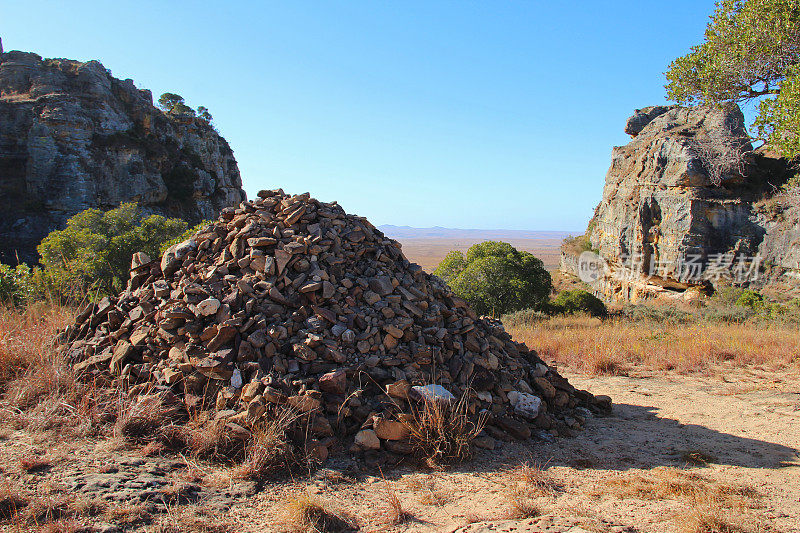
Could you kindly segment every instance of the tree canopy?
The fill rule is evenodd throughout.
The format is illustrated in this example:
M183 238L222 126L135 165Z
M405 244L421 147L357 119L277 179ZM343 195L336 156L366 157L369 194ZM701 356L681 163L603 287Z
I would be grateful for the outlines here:
M164 112L177 115L183 115L198 116L207 122L211 122L213 118L206 106L198 106L196 111L187 105L183 97L179 94L167 92L162 94L158 100L158 105Z
M167 218L157 215L145 216L135 203L126 203L106 212L96 209L88 209L69 218L65 229L51 232L38 247L42 264L49 272L62 272L85 285L96 284L104 292L115 292L121 290L127 281L132 254L141 250L153 258L157 258L164 243L183 235L188 225L184 220Z
M666 73L668 81L666 88L669 97L682 104L712 104L731 101L739 103L754 101L760 108L754 127L759 137L789 158L800 156L800 67L800 0L719 0L706 30L704 42L691 48L689 53L673 61Z
M552 288L552 281L550 275L544 268L542 261L527 252L517 250L508 243L489 241L471 246L465 255L459 251L451 251L440 264L434 273L449 283L455 294L467 300L477 313L498 316L502 314L528 308L540 309L545 306Z

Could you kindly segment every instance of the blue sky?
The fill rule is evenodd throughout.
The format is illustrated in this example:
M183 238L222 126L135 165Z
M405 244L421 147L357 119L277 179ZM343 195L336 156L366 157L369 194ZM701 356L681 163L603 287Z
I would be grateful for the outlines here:
M5 49L33 51L47 57L99 60L119 78L128 78L157 95L168 90L183 95L190 106L206 105L214 116L216 126L234 150L249 197L260 189L280 187L291 193L307 192L324 201L337 200L347 211L367 217L375 224L542 230L582 230L600 199L612 146L628 142L622 126L634 108L665 102L663 73L670 61L701 41L714 1L607 1L423 1L149 2L26 1L0 3L0 33Z

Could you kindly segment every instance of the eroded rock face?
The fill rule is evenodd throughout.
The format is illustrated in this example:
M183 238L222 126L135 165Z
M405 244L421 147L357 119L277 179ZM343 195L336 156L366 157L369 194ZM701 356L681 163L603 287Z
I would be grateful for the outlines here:
M588 235L592 248L608 262L606 272L592 285L599 295L610 301L632 301L655 297L682 298L696 297L697 291L686 291L693 287L705 287L722 279L744 279L746 285L760 287L783 280L797 279L799 245L788 242L798 230L797 220L776 221L770 214L758 213L753 207L786 181L786 163L762 153L749 159L743 173L729 173L720 185L714 185L696 148L713 135L750 150L742 113L734 103L721 107L654 106L638 110L627 121L625 131L633 136L630 144L613 148L611 165L607 173L602 199L589 226ZM562 270L575 273L576 258L567 253L562 259ZM765 272L764 265L779 265L781 271ZM760 256L760 265L746 259ZM701 264L703 273L697 276L697 264Z
M216 218L221 209L245 199L237 164L226 141L207 122L189 117L169 117L153 106L151 92L135 88L133 81L116 79L97 61L82 62L63 59L43 59L36 54L14 51L0 54L0 262L37 262L36 246L47 233L63 226L67 218L87 208L111 209L123 202L136 201L147 211L185 219L191 223Z

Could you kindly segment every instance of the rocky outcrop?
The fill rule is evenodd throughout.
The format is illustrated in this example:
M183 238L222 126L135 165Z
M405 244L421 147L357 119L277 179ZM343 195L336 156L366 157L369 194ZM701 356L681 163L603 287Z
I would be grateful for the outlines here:
M626 122L625 131L633 136L630 144L613 148L611 165L607 173L602 199L588 228L587 239L593 251L602 258L603 272L592 283L595 292L609 301L635 301L654 297L684 299L697 298L700 292L722 282L764 288L781 286L796 289L800 270L800 229L796 212L785 208L777 215L771 197L791 174L786 162L763 151L752 152L744 126L744 117L735 103L720 107L655 106L639 110ZM707 154L702 150L713 141L728 146L741 146L751 154L741 169L728 169L719 185L713 183ZM563 254L562 269L576 274L581 264L574 251Z
M47 233L63 226L67 218L87 208L111 209L123 202L136 201L148 212L183 218L192 223L215 218L222 208L242 201L245 197L237 164L228 143L204 120L188 116L168 116L154 106L150 92L136 88L132 80L117 80L97 61L82 62L64 59L43 59L34 53L0 52L0 262L37 262L36 246Z

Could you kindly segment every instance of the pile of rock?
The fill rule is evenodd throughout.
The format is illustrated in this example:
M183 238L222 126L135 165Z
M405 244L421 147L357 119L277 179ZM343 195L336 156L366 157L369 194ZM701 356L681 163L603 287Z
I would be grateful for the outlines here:
M107 298L86 307L61 336L62 348L79 373L122 380L132 396L161 391L171 394L187 409L205 405L242 432L270 412L270 406L285 404L310 415L310 428L321 456L344 435L355 436L353 449L407 453L411 451L403 412L425 398L448 403L464 397L470 416L487 416L488 424L479 442L491 447L493 438L527 438L571 435L590 413L608 409L610 401L576 389L524 345L513 341L498 321L479 317L440 280L404 258L399 243L387 238L365 219L345 213L336 203L322 203L305 194L290 196L279 190L259 192L258 198L224 210L219 219L188 240L170 248L157 262L141 253L134 255L128 289L117 298Z

